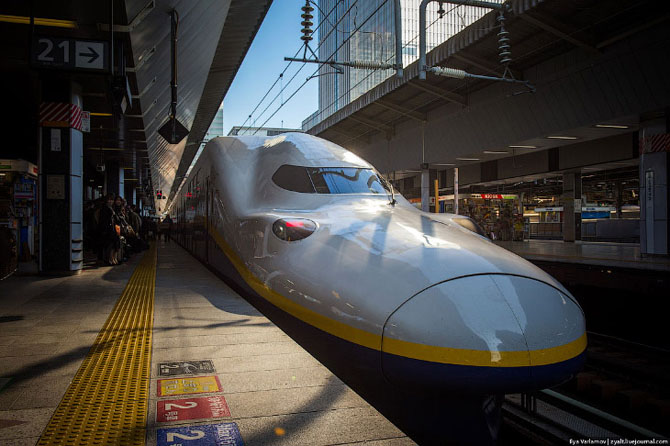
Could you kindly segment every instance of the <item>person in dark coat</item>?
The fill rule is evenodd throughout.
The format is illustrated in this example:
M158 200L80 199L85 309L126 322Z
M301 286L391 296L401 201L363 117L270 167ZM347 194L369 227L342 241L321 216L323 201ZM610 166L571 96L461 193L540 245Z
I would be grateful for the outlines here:
M103 261L109 265L114 265L118 263L117 258L117 252L120 248L120 238L116 228L116 215L113 209L114 201L115 197L112 193L106 196L106 201L100 210L99 219L98 233L101 238L103 249Z

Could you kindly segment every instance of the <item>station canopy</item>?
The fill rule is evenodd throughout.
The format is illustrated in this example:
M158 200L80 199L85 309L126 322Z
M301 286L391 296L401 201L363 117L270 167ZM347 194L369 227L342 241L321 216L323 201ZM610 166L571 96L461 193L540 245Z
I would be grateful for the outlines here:
M90 132L84 134L85 161L95 164L114 160L127 169L125 177L135 180L146 204L154 203L156 211L165 210L188 170L209 126L248 50L271 4L271 0L178 1L174 0L113 0L98 2L83 0L27 1L11 0L3 3L0 31L3 41L3 65L11 67L10 79L32 78L34 87L46 78L70 78L81 86L84 109L91 112ZM178 18L176 51L178 96L176 119L188 129L188 136L176 144L170 144L157 132L169 119L171 99L171 10L176 10ZM49 39L55 50L65 40L77 46L77 60L83 55L82 63L92 60L90 69L81 69L79 65L51 67L36 62L35 48L41 38ZM170 199L156 200L156 190L160 190ZM39 93L22 92L28 97L32 94L37 104ZM113 46L113 59L108 59ZM110 17L114 26L110 30Z

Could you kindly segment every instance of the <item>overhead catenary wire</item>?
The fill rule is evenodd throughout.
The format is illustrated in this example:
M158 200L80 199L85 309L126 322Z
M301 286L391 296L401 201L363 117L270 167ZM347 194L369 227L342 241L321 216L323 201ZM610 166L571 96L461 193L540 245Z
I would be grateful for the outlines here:
M351 37L365 25L376 13L380 9L386 4L388 0L384 0L360 25L353 30L347 38L343 40L340 44L331 54L327 59L327 60L334 56ZM254 131L254 136L258 131L258 129L264 127L267 122L287 103L295 96L295 94L307 84L319 70L321 68L317 68L307 80L297 88L294 92L284 103L285 104L279 106L265 122ZM357 0L348 8L347 12L359 1ZM307 64L304 62L299 71ZM344 13L340 21L347 15ZM321 44L318 45L317 50L320 48ZM277 99L275 98L272 102ZM288 86L289 82L286 86Z
M351 37L363 27L384 5L389 0L385 0L382 4L377 7L375 11L371 14L354 30L350 34L348 38L343 40L340 44L326 60L334 56ZM267 118L259 128L263 128L268 121L278 113L280 109L294 97L320 69L316 69L309 78L294 91L286 101L275 110L269 118ZM371 71L366 76L338 97L326 107L322 108L325 110L347 95L376 72L378 68L369 70ZM417 34L402 47L403 49L416 40L420 36ZM436 22L445 16L438 17L429 24L426 29L430 29ZM452 12L461 5L456 5L447 11L447 14ZM357 0L346 10L350 11L357 2ZM386 62L390 61L396 54L389 56ZM336 25L346 16L345 12ZM269 107L269 106L258 116L262 116ZM322 45L324 39L319 39L323 41L317 48L318 49ZM289 82L283 87L286 88L291 83ZM253 134L257 133L259 129L256 129ZM301 69L305 66L304 62ZM319 27L323 22L321 20ZM331 34L332 30L327 35ZM271 103L277 99L276 98ZM364 133L369 133L369 131Z
M336 98L327 106L322 108L322 110L328 110L331 106L335 104L341 99L345 97L352 91L366 80L375 73L379 69L372 69L369 73L358 82L342 94ZM402 47L403 49L407 47L417 39L420 36L417 34L409 41ZM431 23L426 29L430 29L436 22L443 17L439 17L434 20ZM459 7L454 5L445 15L453 11ZM391 55L386 61L387 62L391 60L395 55Z
M257 104L245 120L240 129L240 133L244 132L246 123L251 119L253 115L284 75L294 61L290 61L271 86L267 91L263 97ZM338 0L328 13L323 17L326 19L335 11L341 1L342 0ZM279 95L290 85L291 80L281 87ZM298 56L305 46L304 44L299 47L294 56L294 58ZM321 19L314 32L318 31L324 22L325 21ZM333 27L334 30L340 22L341 22L345 15L339 19ZM268 107L253 121L258 120L264 113ZM350 10L359 0L355 0L349 8ZM326 37L330 35L333 31L333 29L326 34ZM276 101L276 97L269 103L271 104ZM251 125L245 128L248 130L253 126ZM304 65L304 63L299 70L300 71ZM318 49L321 45L316 48Z
M298 70L286 84L282 89L265 108L257 118L254 122L264 115L265 113L276 100L283 92L292 82L300 71L307 65L304 62L303 63ZM351 36L342 42L329 57L328 59L335 55L344 44ZM359 0L355 0L350 6L347 11L354 7ZM346 13L336 22L336 26L346 17ZM318 69L307 78L307 80L311 80L318 71ZM327 37L334 31L332 30L327 33L325 37ZM320 48L323 42L317 46L316 51ZM258 128L252 133L255 134L258 132ZM261 128L266 124L262 124L259 128ZM293 93L289 99L295 95ZM373 13L368 19L374 15ZM298 88L302 88L304 84ZM277 110L281 109L281 105ZM275 112L272 116L273 116L277 113ZM323 21L318 25L320 26ZM249 130L252 127L248 127ZM384 1L385 4L387 0ZM264 122L267 123L267 120ZM332 8L331 11L332 13Z

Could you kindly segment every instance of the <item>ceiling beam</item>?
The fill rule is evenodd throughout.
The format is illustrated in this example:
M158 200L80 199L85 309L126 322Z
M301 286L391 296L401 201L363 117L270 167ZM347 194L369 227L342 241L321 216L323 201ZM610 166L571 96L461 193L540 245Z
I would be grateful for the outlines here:
M353 133L355 132L345 129L343 129L337 128L337 124L335 125L330 127L325 130L320 136L328 132L331 132L340 136L348 138L352 138L358 135Z
M667 13L654 19L632 28L624 32L607 39L597 44L595 48L601 49L614 43L630 36L638 33L651 27L670 19L670 14Z
M421 122L427 122L427 114L408 109L402 106L392 102L381 99L377 99L374 103L384 108L395 112L400 114L411 118Z
M599 54L600 52L596 47L582 40L573 37L574 31L564 31L555 26L548 23L551 20L536 13L534 17L527 13L518 15L519 18L540 28L560 38L561 39L571 43L576 46L581 47L592 53L596 53Z
M462 105L467 105L466 98L463 96L426 83L425 81L410 80L407 85L433 95L442 99L449 102L456 103Z
M370 120L366 118L360 117L355 117L351 115L347 117L349 119L377 130L388 134L390 133L392 134L394 130L393 127Z

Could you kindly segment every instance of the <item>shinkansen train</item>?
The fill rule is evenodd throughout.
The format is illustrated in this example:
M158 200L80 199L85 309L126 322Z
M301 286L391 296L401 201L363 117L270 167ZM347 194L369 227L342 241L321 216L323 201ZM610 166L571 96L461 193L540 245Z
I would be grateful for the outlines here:
M190 173L172 212L177 222L172 233L181 245L221 276L272 321L419 444L494 444L499 428L502 395L545 388L564 382L579 370L585 357L586 339L584 314L572 295L556 280L530 263L484 238L473 221L460 215L423 213L398 194L368 162L328 141L298 132L271 137L223 137L210 140Z

